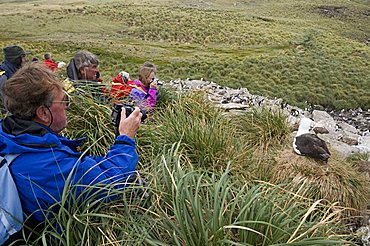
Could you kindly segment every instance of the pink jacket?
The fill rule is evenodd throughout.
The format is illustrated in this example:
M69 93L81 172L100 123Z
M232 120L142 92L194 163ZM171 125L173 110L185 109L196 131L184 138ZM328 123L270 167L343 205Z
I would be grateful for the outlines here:
M151 110L155 105L157 100L157 89L155 88L148 88L143 85L140 81L141 80L135 80L132 85L132 89L130 93L130 97L134 100L135 104L140 108L143 108L147 110Z

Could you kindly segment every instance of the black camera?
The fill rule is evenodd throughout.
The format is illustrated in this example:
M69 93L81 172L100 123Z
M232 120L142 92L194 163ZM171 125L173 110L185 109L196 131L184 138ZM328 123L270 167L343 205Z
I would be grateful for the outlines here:
M133 105L125 104L116 104L116 102L113 106L112 113L112 121L114 125L118 128L118 127L120 123L122 107L124 107L126 112L126 117L128 117L135 109ZM147 117L147 115L146 110L142 109L140 109L141 114L142 112L141 122L143 122Z
M158 78L153 78L151 81L151 83L156 82L158 86L159 84L159 86L163 85L163 82Z

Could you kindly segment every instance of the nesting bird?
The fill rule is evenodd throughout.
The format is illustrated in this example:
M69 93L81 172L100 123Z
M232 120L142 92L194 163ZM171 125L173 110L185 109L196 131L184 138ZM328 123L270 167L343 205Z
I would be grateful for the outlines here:
M331 154L330 153L326 144L324 140L320 139L317 135L309 132L312 125L313 121L308 118L304 117L300 120L300 124L296 136L294 137L293 146L295 153L313 158L327 162Z

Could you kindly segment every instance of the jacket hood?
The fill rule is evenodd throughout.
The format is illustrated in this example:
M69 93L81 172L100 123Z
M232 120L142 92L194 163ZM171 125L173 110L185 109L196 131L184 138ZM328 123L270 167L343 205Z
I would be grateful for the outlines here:
M26 152L31 152L50 151L50 149L58 146L67 145L71 150L75 150L79 146L81 145L84 139L70 140L58 135L46 126L37 123L32 121L19 119L13 116L9 116L2 120L1 119L0 136L0 152L2 155L9 154L20 154Z
M71 59L70 62L67 67L67 75L69 79L74 80L80 80L81 78L79 74L79 72L75 64L75 63L74 59Z
M20 119L13 116L7 116L2 122L2 127L4 132L12 135L17 136L23 134L28 133L33 135L42 136L49 132L46 128L35 122L28 120Z

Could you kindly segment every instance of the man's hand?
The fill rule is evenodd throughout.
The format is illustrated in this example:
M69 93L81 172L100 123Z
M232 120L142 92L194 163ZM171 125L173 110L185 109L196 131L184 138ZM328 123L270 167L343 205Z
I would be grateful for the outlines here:
M120 134L121 135L125 135L131 138L134 138L138 129L140 125L142 114L139 108L135 106L135 110L130 114L128 118L126 118L126 111L124 107L122 107L120 124L118 130Z

